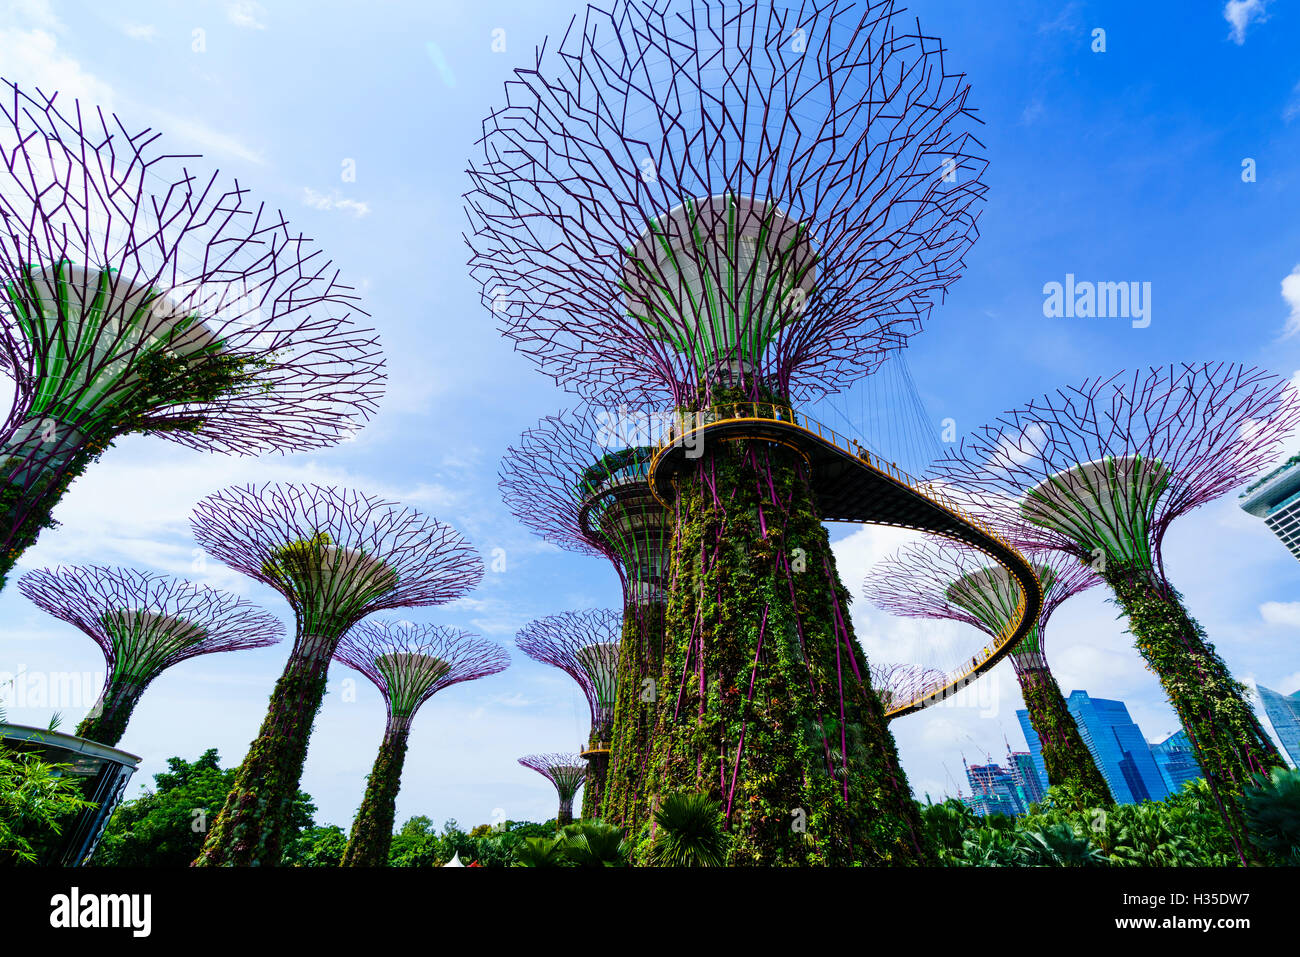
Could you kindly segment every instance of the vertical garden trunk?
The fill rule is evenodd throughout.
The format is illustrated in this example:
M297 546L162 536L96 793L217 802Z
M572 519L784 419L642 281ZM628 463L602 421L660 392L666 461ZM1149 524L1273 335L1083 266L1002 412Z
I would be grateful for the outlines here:
M1050 785L1068 787L1090 806L1114 804L1108 784L1098 768L1080 733L1057 682L1045 663L1024 666L1015 661L1017 676L1031 723L1039 739Z
M804 459L792 449L762 441L706 442L704 451L678 478L671 593L667 610L664 673L659 699L646 804L678 792L704 792L721 801L729 842L728 865L866 864L919 864L927 861L919 817L879 700L871 688L866 659L853 636L847 613L849 595L839 581L828 537L817 512Z
M1244 687L1235 680L1198 623L1188 614L1177 591L1150 571L1134 564L1109 561L1102 573L1126 615L1138 649L1159 679L1190 741L1243 862L1259 863L1258 855L1247 838L1241 802L1243 790L1254 775L1284 765L1274 745L1267 736L1246 699Z
M123 736L132 713L145 689L147 682L138 682L122 679L114 679L106 685L96 704L77 727L76 735L114 748Z
M611 748L611 759L602 811L605 822L623 827L630 838L634 836L645 822L643 798L651 753L658 689L663 686L664 603L650 600L629 604L624 616L619 662L619 672Z
M573 795L566 797L561 797L556 820L558 829L573 823Z
M609 752L596 752L587 757L587 770L584 782L581 815L583 819L600 818L606 785L609 762ZM603 731L593 728L591 746L610 743L608 729Z
M380 867L387 865L393 833L396 800L401 784L401 777L408 746L410 718L394 717L389 723L368 780L364 797L354 822L349 841L341 860L341 866L357 866Z
M312 726L325 694L329 661L337 639L308 639L302 648L295 649L272 693L269 709L260 730L236 776L235 781L194 866L275 866L279 863L308 748Z

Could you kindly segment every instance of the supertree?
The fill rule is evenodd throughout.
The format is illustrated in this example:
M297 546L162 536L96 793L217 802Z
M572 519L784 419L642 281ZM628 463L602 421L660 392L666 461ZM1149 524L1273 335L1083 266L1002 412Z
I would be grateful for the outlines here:
M530 754L518 759L518 763L537 772L549 780L556 789L559 799L559 806L556 819L558 827L563 827L573 822L573 800L578 789L583 786L587 771L580 755L568 753Z
M915 700L927 692L943 686L948 678L942 671L922 665L911 663L877 663L870 666L870 682L886 711L891 712L898 705Z
M17 582L21 593L45 611L79 628L101 647L107 666L106 679L98 701L76 729L76 735L113 747L121 740L133 711L148 685L170 666L199 655L263 647L277 643L285 632L280 620L244 600L218 590L179 579L130 569L89 565L32 570Z
M52 95L26 93L4 81L0 93L0 367L15 383L15 403L0 434L0 583L18 557L52 521L50 512L70 483L117 438L130 432L157 435L193 448L240 454L295 451L330 445L353 433L376 406L383 377L377 335L349 320L357 300L325 256L279 214L253 201L241 183L195 173L188 157L165 153L154 131L129 132L118 119L74 102L61 111Z
M673 516L650 492L647 471L662 425L626 409L583 408L544 418L511 448L502 460L500 483L504 501L520 522L545 540L574 553L604 557L616 571L623 591L623 616L612 727L593 738L608 742L608 755L595 754L598 763L609 762L601 783L589 781L584 791L583 816L598 815L635 833L641 822L638 818L654 723L654 690L662 680L664 613Z
M200 865L276 865L279 861L288 820L305 760L311 728L324 696L329 662L344 634L364 617L383 609L440 604L459 598L477 586L483 575L482 560L455 529L417 511L353 490L313 485L275 484L227 488L204 498L195 508L191 523L197 541L212 557L280 592L296 614L296 632L292 652L271 696L267 714L195 864Z
M1014 617L1020 594L1019 586L1006 570L975 550L956 543L930 540L911 543L873 567L864 584L865 596L882 609L903 616L954 620L966 623L993 637L1004 633ZM1095 571L1072 553L1038 548L1027 553L1042 585L1043 603L1034 628L1012 650L1010 656L1034 730L1038 733L1050 785L1067 785L1092 804L1113 804L1109 788L1085 743L1048 664L1044 648L1046 623L1062 601L1101 582Z
M542 52L506 86L507 105L488 117L469 195L471 268L507 336L563 386L605 404L669 402L696 421L783 419L785 403L839 390L902 346L960 272L984 186L964 77L947 72L940 42L906 23L890 2L715 3L615 0L572 25L553 58ZM790 438L773 441L752 429L673 460L674 538L663 669L645 805L658 793L705 791L722 800L732 863L902 863L926 860L916 810L846 612L849 595L840 583L812 487L807 449ZM729 412L738 400L765 405Z
M1125 614L1137 648L1160 681L1187 734L1244 861L1255 855L1245 836L1239 796L1254 774L1279 764L1280 757L1249 706L1244 692L1166 577L1161 545L1172 520L1232 490L1267 466L1300 418L1300 399L1283 378L1261 370L1227 362L1162 366L1093 379L1043 396L981 428L935 464L934 475L990 500L1018 499L1024 521L1023 545L1062 550L1096 568Z
M383 694L388 709L385 733L341 863L345 866L386 866L391 845L396 801L406 756L411 723L417 710L436 693L450 685L499 673L509 665L509 656L500 646L459 629L438 625L364 620L353 626L338 644L333 657L369 678Z
M515 644L532 659L564 671L579 685L589 705L591 717L590 741L580 756L586 759L588 768L583 797L582 816L589 819L600 815L609 762L610 740L613 729L619 677L620 648L623 631L623 614L612 610L593 609L567 612L534 620L518 632Z

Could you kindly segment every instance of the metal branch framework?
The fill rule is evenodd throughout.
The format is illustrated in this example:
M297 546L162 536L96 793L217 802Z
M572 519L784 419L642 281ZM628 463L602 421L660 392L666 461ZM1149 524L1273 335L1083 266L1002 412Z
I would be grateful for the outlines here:
M583 785L586 774L586 768L580 756L572 753L549 753L527 755L518 759L518 763L537 772L550 781L555 788L559 799L559 806L557 814L557 825L562 827L572 822L572 809L574 797L578 789Z
M896 706L916 700L933 687L941 686L946 679L944 672L922 665L907 663L883 663L870 665L871 684L887 714Z
M455 529L416 511L354 490L319 485L275 484L224 489L200 501L191 520L196 539L213 557L280 592L294 609L297 622L293 652L271 698L267 716L196 864L277 864L287 826L287 810L301 773L312 723L323 699L329 661L343 635L362 618L381 609L446 603L464 595L480 582L484 572L482 560Z
M400 786L412 718L420 706L444 687L501 672L509 665L509 655L499 646L460 629L437 625L364 620L351 628L338 645L333 657L368 677L384 695L388 715L383 740L367 783L365 795L356 817L342 863L349 866L386 866L391 845L396 801Z
M1009 498L1019 502L1024 545L1060 549L1093 564L1126 614L1139 651L1160 681L1187 734L1243 863L1258 857L1247 837L1241 794L1254 775L1283 763L1230 671L1165 575L1161 546L1171 520L1234 489L1270 464L1300 421L1300 396L1283 378L1262 370L1231 363L1175 364L1095 379L1042 397L982 428L933 466L934 477L963 487L970 497L996 503Z
M508 450L502 461L499 485L506 505L522 524L548 542L580 554L603 556L614 565L624 588L625 604L663 600L673 515L656 500L648 486L647 470L658 436L648 423L641 434L627 435L626 411L583 408L545 417Z
M447 603L466 594L478 585L484 574L482 559L456 529L414 510L355 490L315 485L270 483L259 486L231 487L208 496L197 504L191 522L196 540L211 556L282 593L298 616L298 643L333 642L362 617L383 609Z
M1044 395L980 428L932 466L931 477L960 488L968 498L997 512L1008 498L1020 504L1023 521L1016 526L1019 544L1067 550L1093 561L1099 551L1151 566L1163 575L1160 546L1171 520L1236 488L1269 465L1300 420L1300 398L1282 377L1258 368L1219 362L1174 364L1096 378Z
M984 554L958 543L929 539L910 544L874 565L863 584L864 595L881 609L899 616L955 620L963 622L994 638L1005 633L1009 622L1014 620L1021 590L1004 568L991 562ZM1040 548L1025 552L1042 583L1043 601L1036 628L1012 650L1011 659L1017 671L1046 667L1044 648L1044 629L1053 612L1065 599L1102 582L1096 572L1071 553Z
M509 654L498 645L464 630L447 626L376 620L360 622L348 631L335 650L334 658L361 673L376 685L386 701L390 727L409 722L419 708L436 693L449 686L499 673L509 667Z
M533 620L516 635L516 645L532 659L564 671L579 685L589 705L594 742L607 741L617 689L619 644L623 626L623 615L615 610L594 609L568 612Z
M146 687L167 668L199 655L269 646L279 641L285 630L280 620L241 598L188 581L130 569L91 565L29 571L18 582L19 591L46 612L73 625L97 642L107 663L107 677L99 700L78 730L78 734L111 746L119 741L132 711Z
M964 254L974 239L985 166L963 75L947 72L940 41L905 23L892 2L713 3L617 0L574 19L554 54L542 50L506 84L506 104L484 120L481 157L469 170L470 267L505 335L567 389L586 395L691 405L717 385L772 390L795 399L831 392L872 371L890 350L903 346L962 271Z
M121 121L73 101L61 110L55 95L29 94L4 81L0 89L0 365L15 382L16 402L6 421L0 446L0 475L12 499L0 531L0 552L19 552L33 541L52 498L116 437L133 431L158 435L194 448L240 454L293 451L331 445L354 433L375 408L384 380L377 334L352 322L358 299L323 253L275 211L255 202L240 183L194 172L191 157L165 153L154 131L129 132Z

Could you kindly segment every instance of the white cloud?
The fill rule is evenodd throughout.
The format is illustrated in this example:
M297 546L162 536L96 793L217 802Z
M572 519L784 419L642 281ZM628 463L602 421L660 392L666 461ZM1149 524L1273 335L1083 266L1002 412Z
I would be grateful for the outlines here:
M151 41L156 38L158 30L153 24L128 24L123 27L123 32L129 37L140 40Z
M232 136L197 122L173 114L158 112L159 126L166 131L168 135L187 139L200 147L206 152L219 152L242 159L248 162L260 165L265 163L264 157Z
M1288 123L1297 116L1300 116L1300 81L1293 87L1291 97L1284 109L1283 114L1283 120Z
M1229 0L1223 9L1223 16L1230 25L1230 38L1238 45L1244 44L1246 29L1251 22L1263 22L1266 18L1265 9L1269 0Z
M1281 281L1281 294L1289 308L1289 313L1283 333L1283 337L1290 337L1300 330L1300 263Z
M0 7L0 17L5 21L22 21L31 26L54 30L62 30L62 24L55 14L48 0L9 0Z
M226 9L228 21L238 27L247 29L266 30L266 25L261 18L265 16L266 12L265 8L254 0L235 0L227 5Z
M317 192L309 187L304 187L303 202L310 207L324 211L339 210L352 213L356 218L362 218L370 213L370 207L368 203L344 198L336 190L327 195Z
M4 77L25 87L35 87L47 94L60 93L60 100L76 98L88 107L99 106L109 109L113 106L113 91L109 85L83 69L78 61L60 51L56 36L43 27L27 28L10 26L0 30L0 61L4 66Z
M0 23L9 24L0 30L0 58L5 78L26 89L37 88L47 94L58 93L60 102L70 106L70 100L77 99L87 108L97 107L120 113L128 127L155 126L165 131L170 143L173 137L188 140L205 152L219 152L257 164L264 163L263 157L229 134L215 130L197 121L146 106L122 103L111 84L83 68L80 62L60 49L58 35L64 28L42 0L17 0L0 9ZM127 26L123 30L130 36L140 39L152 39L157 33L153 26Z
M1300 627L1300 602L1274 602L1264 602L1259 609L1261 616L1266 623L1273 625L1283 625L1295 627Z

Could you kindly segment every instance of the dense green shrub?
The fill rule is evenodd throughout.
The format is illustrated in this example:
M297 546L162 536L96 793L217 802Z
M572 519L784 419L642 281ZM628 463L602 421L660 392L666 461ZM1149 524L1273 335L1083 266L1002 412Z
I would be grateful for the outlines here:
M1203 779L1187 783L1181 792L1164 800L1123 805L1091 806L1082 799L1087 792L1054 787L1049 790L1047 799L1017 819L995 814L982 819L956 799L921 807L921 818L943 864L954 866L1088 866L1093 865L1159 867L1233 866L1241 861L1212 792ZM1276 863L1300 863L1300 772L1278 770L1245 791L1252 841Z
M37 862L43 849L42 837L59 835L72 816L93 804L84 797L79 778L63 775L70 766L44 762L37 754L17 751L0 747L0 866Z

